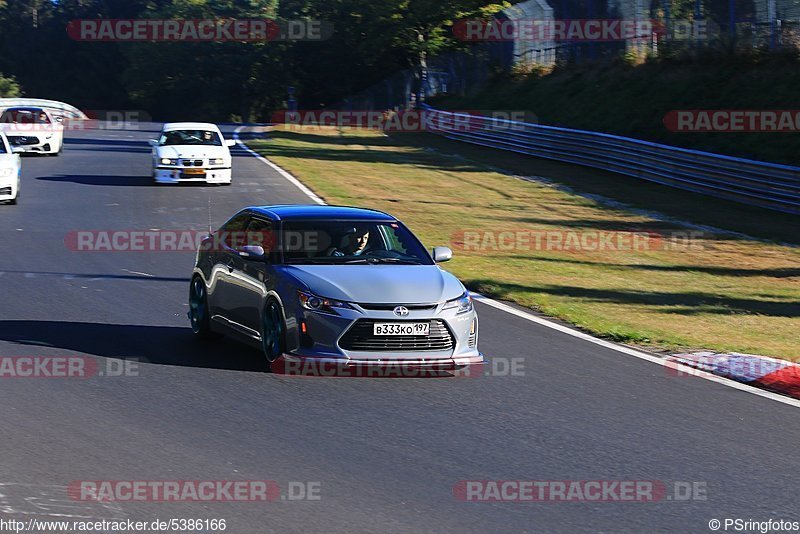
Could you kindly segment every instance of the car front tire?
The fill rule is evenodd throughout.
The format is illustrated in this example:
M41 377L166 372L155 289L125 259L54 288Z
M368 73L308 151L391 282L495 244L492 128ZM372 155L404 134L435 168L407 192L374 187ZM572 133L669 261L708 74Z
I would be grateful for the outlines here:
M189 316L193 333L199 338L208 339L216 336L210 326L210 320L206 286L201 277L197 276L191 281L189 304L190 305Z
M285 350L286 326L282 311L280 306L276 300L270 299L265 306L262 316L262 330L261 334L262 342L262 349L269 364L273 363L284 354Z

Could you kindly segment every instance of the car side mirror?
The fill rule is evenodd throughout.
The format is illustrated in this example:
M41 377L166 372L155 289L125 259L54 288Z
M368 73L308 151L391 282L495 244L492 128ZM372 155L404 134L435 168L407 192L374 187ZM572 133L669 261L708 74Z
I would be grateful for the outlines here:
M436 263L446 262L452 259L453 255L452 250L447 247L440 246L433 249L433 258Z
M154 147L158 146L158 140L152 139L148 140L148 142L149 145Z
M60 117L56 117L55 120L59 123L63 123L63 117L59 116Z
M265 259L265 251L263 247L258 245L245 245L237 249L239 256L247 260L257 261L261 261Z
M229 147L233 147L236 146L236 140L232 139L226 139L224 142L225 146Z

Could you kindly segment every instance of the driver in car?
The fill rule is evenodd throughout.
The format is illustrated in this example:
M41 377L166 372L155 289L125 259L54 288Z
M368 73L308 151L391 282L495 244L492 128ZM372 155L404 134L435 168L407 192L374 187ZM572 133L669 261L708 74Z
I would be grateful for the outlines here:
M334 257L351 256L358 256L362 254L366 251L370 235L369 228L364 227L354 228L347 231L342 239L339 247L334 247L329 251L329 255Z

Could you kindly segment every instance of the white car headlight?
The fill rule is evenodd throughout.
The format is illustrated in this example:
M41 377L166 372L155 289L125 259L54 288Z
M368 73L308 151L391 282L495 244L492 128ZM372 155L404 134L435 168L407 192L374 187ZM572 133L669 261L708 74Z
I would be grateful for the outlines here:
M461 297L447 301L441 310L447 310L455 308L458 308L456 313L460 314L469 312L473 310L473 304L471 296L467 293L464 293Z
M210 158L209 160L209 164L212 165L221 165L224 163L224 159L222 158Z
M178 163L178 159L162 158L161 159L160 161L162 165L177 165Z
M348 303L331 299L319 297L311 293L300 291L298 289L298 296L300 304L302 307L308 310L322 311L330 313L333 313L335 308L351 309L352 308Z

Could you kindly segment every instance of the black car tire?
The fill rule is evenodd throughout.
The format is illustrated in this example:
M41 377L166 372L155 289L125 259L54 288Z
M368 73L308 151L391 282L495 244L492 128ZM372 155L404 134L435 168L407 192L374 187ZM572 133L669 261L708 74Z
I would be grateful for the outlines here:
M272 363L284 354L286 346L286 325L281 307L275 299L269 299L264 308L262 315L262 330L261 334L263 351L268 363Z

